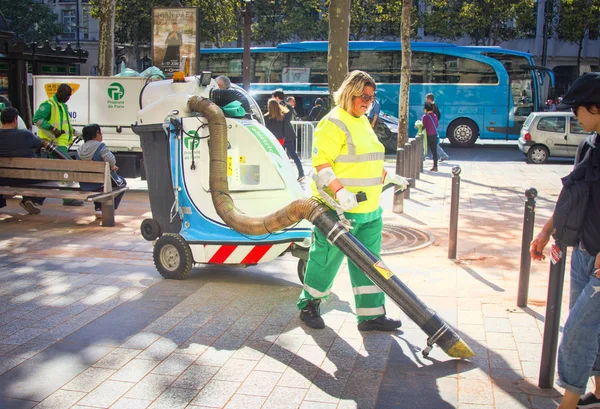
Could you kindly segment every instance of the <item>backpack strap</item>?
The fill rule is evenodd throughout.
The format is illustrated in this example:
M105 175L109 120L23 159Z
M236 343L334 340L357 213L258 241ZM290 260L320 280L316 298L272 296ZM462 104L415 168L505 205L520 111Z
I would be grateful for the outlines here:
M95 152L92 159L94 161L103 161L101 154L102 149L106 146L105 143L102 142L98 147Z

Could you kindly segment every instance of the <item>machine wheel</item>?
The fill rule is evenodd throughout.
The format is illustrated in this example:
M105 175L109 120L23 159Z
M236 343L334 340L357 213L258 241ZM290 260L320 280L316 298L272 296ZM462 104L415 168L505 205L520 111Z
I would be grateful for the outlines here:
M306 270L307 265L307 261L303 259L299 259L298 261L297 270L298 276L301 283L304 284L304 278Z
M447 136L453 146L460 147L472 147L479 136L479 131L475 123L469 119L463 118L451 122L447 130Z
M144 239L148 241L152 241L158 238L161 234L159 225L157 221L153 219L144 219L141 224L140 228L141 234Z
M153 253L154 263L157 269L162 276L167 279L174 279L181 280L190 272L193 260L191 250L184 238L178 234L167 233L158 238L155 245Z
M543 145L534 145L528 150L527 157L529 163L540 164L547 162L549 156L549 152L548 148Z

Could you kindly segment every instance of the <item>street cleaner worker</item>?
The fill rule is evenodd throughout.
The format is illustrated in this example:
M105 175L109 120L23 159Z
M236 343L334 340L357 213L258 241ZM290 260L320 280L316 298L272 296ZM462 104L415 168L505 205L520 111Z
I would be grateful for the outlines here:
M379 201L383 184L393 183L406 188L407 180L397 175L388 175L384 168L384 147L379 141L365 114L375 98L376 83L371 76L361 71L353 71L347 76L334 96L336 107L319 122L314 134L312 164L317 173L316 183L338 201L347 219L352 222L351 233L366 247L378 257L380 252L383 226ZM304 280L304 285L297 304L300 311L300 319L310 328L321 329L325 327L324 321L320 314L320 302L328 298L335 278L344 257L343 253L329 242L321 231L315 229ZM349 261L349 272L354 294L359 331L379 330L384 331L394 331L402 325L400 321L386 317L384 293L353 263ZM356 194L361 191L366 193L367 200L357 203ZM313 194L319 195L313 182Z
M44 140L52 141L63 154L68 155L68 149L72 142L75 132L71 125L66 103L71 98L72 90L68 84L63 83L58 86L56 94L44 102L40 104L33 117L33 123L38 127L40 139ZM85 203L81 200L63 199L63 205L68 206L81 206ZM59 157L51 153L50 156L53 159L59 159Z
M600 73L586 73L579 77L571 86L558 106L558 110L571 109L584 131L595 132L579 145L574 170L562 180L563 186L553 214L536 238L531 243L530 254L534 260L545 260L543 252L552 235L565 246L574 246L571 256L569 314L564 326L562 339L558 352L558 384L566 390L558 409L600 408L600 152L598 135L600 131ZM594 376L594 389L585 394L590 376ZM558 253L553 245L553 258ZM567 256L561 253L558 258Z

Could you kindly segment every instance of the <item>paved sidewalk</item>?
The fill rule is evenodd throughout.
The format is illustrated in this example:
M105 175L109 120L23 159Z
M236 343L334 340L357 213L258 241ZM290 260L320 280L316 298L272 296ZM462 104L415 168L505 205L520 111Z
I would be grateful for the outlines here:
M246 268L199 266L183 281L163 280L152 264L152 246L139 235L140 220L150 216L146 191L128 191L117 214L115 228L101 228L89 203L82 208L65 208L56 200L48 200L39 216L25 215L14 199L0 213L0 408L261 408L344 409L348 408L469 409L555 408L561 389L542 391L537 386L547 283L548 263L533 263L529 309L516 308L524 190L533 185L540 191L536 217L538 229L551 213L560 187L559 178L571 170L565 162L533 167L513 158L510 148L499 148L498 160L478 160L479 150L449 151L451 157L472 157L469 161L453 160L440 164L440 173L422 175L402 216L391 213L391 192L384 193L385 222L403 224L426 230L435 236L435 244L420 251L385 258L385 262L418 296L458 330L477 355L469 361L452 360L436 347L427 360L420 355L427 336L388 299L388 315L402 317L404 325L396 334L360 333L356 327L353 298L346 265L334 285L332 297L323 307L327 328L318 332L302 326L294 303L300 290L295 259L288 255L268 264ZM463 166L457 261L447 260L451 165ZM563 323L567 308L565 296Z

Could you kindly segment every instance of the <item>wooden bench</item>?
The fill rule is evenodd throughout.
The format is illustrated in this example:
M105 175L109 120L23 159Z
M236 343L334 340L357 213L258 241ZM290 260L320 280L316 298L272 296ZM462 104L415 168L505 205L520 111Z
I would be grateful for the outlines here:
M66 199L73 199L102 202L102 226L111 227L115 225L114 210L114 197L129 188L126 187L114 190L112 188L109 164L105 162L91 161L42 159L34 158L5 158L0 158L0 178L27 179L45 181L87 182L104 184L103 192L97 192L83 191L77 186L62 185L58 182L53 184L40 183L24 186L10 186L0 181L0 194L10 197L18 195L23 196Z

